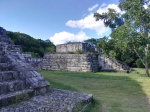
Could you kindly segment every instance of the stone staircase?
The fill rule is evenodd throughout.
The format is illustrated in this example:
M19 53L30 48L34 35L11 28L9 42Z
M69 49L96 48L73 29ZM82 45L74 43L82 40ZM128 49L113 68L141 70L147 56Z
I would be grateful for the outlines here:
M100 67L101 65L101 70L104 71L113 71L126 72L130 70L130 67L128 66L124 63L120 61L118 61L110 57L103 54L100 54L99 57L98 61L99 60Z
M88 61L91 62L90 66L91 64L91 68L92 70L90 71L95 72L99 71L98 68L99 70L99 65L98 60L96 55L93 54L89 56Z
M18 72L14 70L14 65L11 63L9 61L5 56L5 53L4 52L0 52L0 107L5 106L9 104L17 102L17 100L21 100L25 99L25 95L26 97L30 97L34 95L34 91L32 87L31 89L26 83L26 82L19 77L19 73Z
M20 101L24 100L33 96L47 93L50 89L49 85L51 85L37 72L36 72L35 68L34 68L29 64L25 62L25 59L22 53L20 46L15 45L11 44L5 30L4 29L0 27L0 108L7 105L14 103L18 103Z

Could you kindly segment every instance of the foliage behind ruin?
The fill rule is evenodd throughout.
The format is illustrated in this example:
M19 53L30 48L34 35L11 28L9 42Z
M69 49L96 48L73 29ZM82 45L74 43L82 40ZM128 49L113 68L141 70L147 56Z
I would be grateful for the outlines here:
M27 53L32 54L33 57L43 57L44 53L47 52L54 52L56 48L54 44L51 42L47 40L48 41L46 41L39 39L35 39L32 37L26 34L18 32L15 32L7 31L7 35L8 35L12 43L14 43L16 45L20 45L22 48L23 52Z

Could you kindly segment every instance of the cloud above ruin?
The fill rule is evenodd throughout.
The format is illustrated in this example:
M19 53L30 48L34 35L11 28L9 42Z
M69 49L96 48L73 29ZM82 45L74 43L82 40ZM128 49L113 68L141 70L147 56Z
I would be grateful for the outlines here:
M55 33L51 38L50 36L51 43L52 41L55 45L62 44L68 42L83 42L81 41L91 38L89 37L84 33L86 32L81 31L76 34L71 33L64 31L63 32Z
M69 20L66 22L66 26L67 26L73 29L77 29L82 30L82 31L77 34L70 33L66 31L61 32L57 33L56 33L51 37L50 38L51 41L55 44L60 44L70 41L82 41L86 39L92 38L94 37L89 37L86 35L86 31L83 30L89 30L95 31L95 32L98 36L102 36L104 34L108 32L110 33L110 29L105 27L105 25L104 25L102 20L96 21L95 20L94 16L93 18L94 13L90 12L97 9L98 10L94 12L97 12L101 14L105 12L108 12L108 8L112 8L116 10L117 12L121 12L119 8L116 4L110 4L108 5L104 3L98 8L98 4L97 4L93 6L88 8L88 10L90 13L86 16L81 19L77 20Z
M66 26L68 26L72 28L87 29L93 30L96 31L97 35L102 35L102 34L107 32L111 29L105 27L102 20L98 21L95 21L95 18L93 17L94 13L92 13L83 18L79 20L70 20L66 22ZM120 10L116 4L112 4L106 5L107 4L102 4L98 10L96 12L100 13L101 14L104 12L108 12L108 8L112 8L116 10L118 12L120 12Z

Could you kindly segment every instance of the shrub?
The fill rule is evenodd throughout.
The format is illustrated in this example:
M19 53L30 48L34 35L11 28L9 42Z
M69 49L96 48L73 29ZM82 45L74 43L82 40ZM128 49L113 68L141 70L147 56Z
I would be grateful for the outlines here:
M76 52L76 54L82 54L83 53L82 50L78 49Z
M68 54L75 54L75 52L68 51Z
M136 62L137 67L142 68L144 68L144 66L140 59L137 59Z

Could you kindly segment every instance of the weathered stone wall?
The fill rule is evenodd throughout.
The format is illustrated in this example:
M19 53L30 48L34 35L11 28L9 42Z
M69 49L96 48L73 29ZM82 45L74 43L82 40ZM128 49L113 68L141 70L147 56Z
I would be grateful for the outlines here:
M73 71L77 71L90 72L94 71L92 72L98 71L99 64L98 63L98 58L93 54L62 54L58 53L54 54L50 53L46 53L44 56L42 64L42 69L51 70L56 70Z
M67 54L55 53L57 54L46 53L43 59L41 66L42 69L51 70L56 70L73 71L90 72L95 72L100 70L105 71L116 71L127 72L130 68L125 64L119 61L113 59L107 56L102 54L97 57L95 54Z
M6 30L1 27L0 28L0 43L9 43L10 44L9 38L7 37Z
M31 56L33 55L29 54L22 54L23 58L24 57L26 62L30 64L35 68L38 69L42 69L42 64L43 58L36 58Z
M0 42L1 46L0 50L2 51L3 50L5 52L11 51L12 52L22 53L21 47L18 45L9 44L2 42Z
M75 42L71 43L58 45L56 47L56 52L59 53L68 53L69 54L71 52L75 52L75 53L79 51L84 52L82 53L91 52L98 52L101 50L99 49L98 48L87 43Z
M43 58L39 58L27 57L29 58L25 57L25 60L26 62L31 64L34 68L38 69L42 69L42 64Z
M73 44L65 44L57 45L56 48L56 52L60 53L64 53L75 52L78 50L81 50L82 52L82 43L77 43Z

